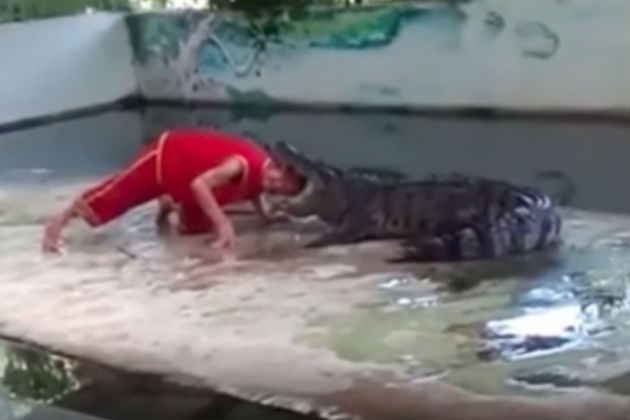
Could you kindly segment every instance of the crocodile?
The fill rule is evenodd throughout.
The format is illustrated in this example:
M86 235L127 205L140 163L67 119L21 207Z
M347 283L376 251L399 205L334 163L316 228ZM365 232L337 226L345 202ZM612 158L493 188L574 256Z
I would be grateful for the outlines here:
M369 240L397 239L401 245L403 254L396 261L451 261L496 258L542 250L553 247L561 241L562 220L551 198L535 188L517 185L505 181L457 174L435 175L420 179L401 179L363 171L346 170L308 156L289 143L281 141L265 146L274 160L288 166L305 178L305 187L297 194L290 197L265 197L273 208L296 218L315 216L330 227L325 233L305 244L306 248L348 244Z

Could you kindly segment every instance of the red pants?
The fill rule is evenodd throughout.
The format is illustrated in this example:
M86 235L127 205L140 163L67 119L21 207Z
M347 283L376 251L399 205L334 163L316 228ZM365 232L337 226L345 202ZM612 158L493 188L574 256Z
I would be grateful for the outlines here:
M158 175L159 148L157 141L144 148L128 167L107 178L100 183L82 193L78 203L78 210L81 216L90 226L95 227L103 225L121 216L128 211L157 198L164 194ZM193 234L207 232L212 230L212 224L198 206L188 204L178 208L179 221L179 229L181 234Z

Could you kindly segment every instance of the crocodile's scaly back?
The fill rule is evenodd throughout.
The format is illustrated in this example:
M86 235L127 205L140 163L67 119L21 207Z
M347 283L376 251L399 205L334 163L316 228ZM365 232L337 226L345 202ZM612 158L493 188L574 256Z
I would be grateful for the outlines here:
M275 159L290 165L308 179L307 186L304 192L284 202L284 211L297 216L315 215L332 227L329 232L307 246L313 247L354 242L371 239L401 239L403 246L402 260L434 261L439 260L463 260L498 257L544 249L560 240L561 221L551 200L541 192L532 188L517 186L503 181L457 175L450 175L419 180L395 179L375 175L342 170L331 165L309 158L287 143L277 143L270 151Z
M483 214L470 222L454 225L449 230L448 226L433 236L413 235L406 238L403 242L403 256L398 260L429 261L441 260L446 261L494 258L543 250L559 243L562 224L561 219L550 199L537 191L515 186L505 192L505 202L499 204L500 208L493 214Z

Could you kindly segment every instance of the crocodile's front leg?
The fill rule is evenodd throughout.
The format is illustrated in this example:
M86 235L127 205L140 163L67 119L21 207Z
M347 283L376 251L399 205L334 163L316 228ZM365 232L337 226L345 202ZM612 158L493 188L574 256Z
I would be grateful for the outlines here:
M317 238L305 244L305 248L319 248L332 245L344 245L357 242L365 238L366 234L362 229L358 228L357 224L353 223L353 224L342 225L334 227L329 231L323 234Z

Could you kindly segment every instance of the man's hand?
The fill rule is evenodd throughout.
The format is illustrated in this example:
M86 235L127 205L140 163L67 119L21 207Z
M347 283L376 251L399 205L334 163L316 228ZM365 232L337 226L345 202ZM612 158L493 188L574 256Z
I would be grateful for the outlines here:
M233 249L236 244L236 237L234 229L232 224L228 219L226 221L216 226L217 239L212 243L212 247L218 249L225 249L229 250Z
M42 243L42 250L47 253L59 252L59 244L62 231L71 219L77 216L77 210L78 202L74 201L65 209L58 214L50 218L45 225Z
M59 252L59 245L61 233L64 225L62 218L59 214L50 218L46 224L42 241L42 250L47 253L54 253Z

